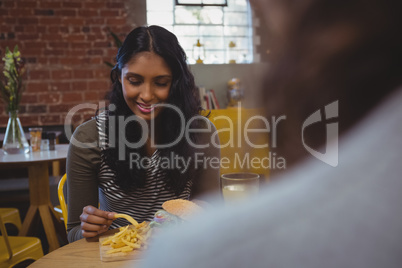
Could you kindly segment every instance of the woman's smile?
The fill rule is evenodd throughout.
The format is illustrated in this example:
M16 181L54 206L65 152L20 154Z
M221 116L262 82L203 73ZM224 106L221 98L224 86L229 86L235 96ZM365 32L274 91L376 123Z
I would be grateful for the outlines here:
M137 102L138 109L144 113L151 113L155 108L158 104L153 104L151 105Z

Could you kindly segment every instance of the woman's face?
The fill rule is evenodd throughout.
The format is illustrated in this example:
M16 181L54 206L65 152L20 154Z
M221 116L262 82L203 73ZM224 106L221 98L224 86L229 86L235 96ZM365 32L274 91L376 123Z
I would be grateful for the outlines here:
M163 107L158 107L157 104L162 104L167 100L172 81L172 73L169 67L163 58L152 52L141 52L134 56L122 69L120 80L125 101L134 114L148 121L157 117L161 111Z

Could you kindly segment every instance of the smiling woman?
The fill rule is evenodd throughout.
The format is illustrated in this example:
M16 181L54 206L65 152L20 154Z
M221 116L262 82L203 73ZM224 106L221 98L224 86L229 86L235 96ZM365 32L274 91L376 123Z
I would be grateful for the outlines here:
M220 156L218 145L217 135L211 136L216 130L207 118L199 116L200 102L194 79L186 63L186 55L173 34L158 26L138 27L129 33L118 52L116 59L117 63L111 73L112 89L109 96L110 103L109 109L102 111L92 120L77 128L71 141L67 162L68 208L69 212L67 228L69 241L73 241L83 237L93 237L111 228L119 227L128 224L122 220L113 218L116 213L128 214L139 222L152 220L155 212L160 209L163 202L173 199L190 199L205 193L219 190L219 167L207 165L198 169L194 164L194 155L202 154L206 159ZM182 135L189 124L192 129L202 130L197 133L193 132ZM184 159L189 168L184 169L177 159ZM132 165L133 155L143 165ZM163 159L172 159L171 163L161 165ZM84 146L95 142L98 146ZM206 145L200 148L199 144Z

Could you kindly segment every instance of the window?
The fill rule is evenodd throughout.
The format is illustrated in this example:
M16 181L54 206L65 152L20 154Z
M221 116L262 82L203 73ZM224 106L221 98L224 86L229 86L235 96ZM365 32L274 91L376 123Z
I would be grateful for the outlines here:
M249 63L253 62L253 54L251 12L249 4L247 0L227 0L227 7L219 6L194 6L176 5L174 0L147 0L147 21L148 25L159 25L171 31L177 36L180 43L187 55L189 64L196 63L193 53L193 48L199 39L204 48L205 58L202 60L207 64L217 64L228 63L230 59L234 59L238 63ZM231 41L235 46L229 47Z

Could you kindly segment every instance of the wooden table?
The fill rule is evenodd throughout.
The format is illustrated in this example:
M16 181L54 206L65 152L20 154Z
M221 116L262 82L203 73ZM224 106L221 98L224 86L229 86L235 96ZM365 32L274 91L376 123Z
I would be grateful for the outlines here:
M63 227L62 223L55 213L53 206L50 200L49 179L49 164L53 161L66 159L67 155L68 145L56 145L56 150L52 151L47 151L31 152L27 154L12 154L8 155L3 152L5 151L0 150L0 165L9 166L14 166L18 168L23 167L28 167L29 182L30 205L19 235L24 236L31 235L34 231L38 216L41 219L49 245L49 252L54 250L60 247L59 241L57 236L55 227L58 228Z
M140 260L124 260L109 262L103 262L100 258L99 238L85 239L86 238L79 240L62 247L46 255L33 263L28 267L55 267L59 268L68 267L78 267L82 268L89 267L129 267L134 268L140 265L139 264ZM116 230L111 230L102 235L110 235Z

